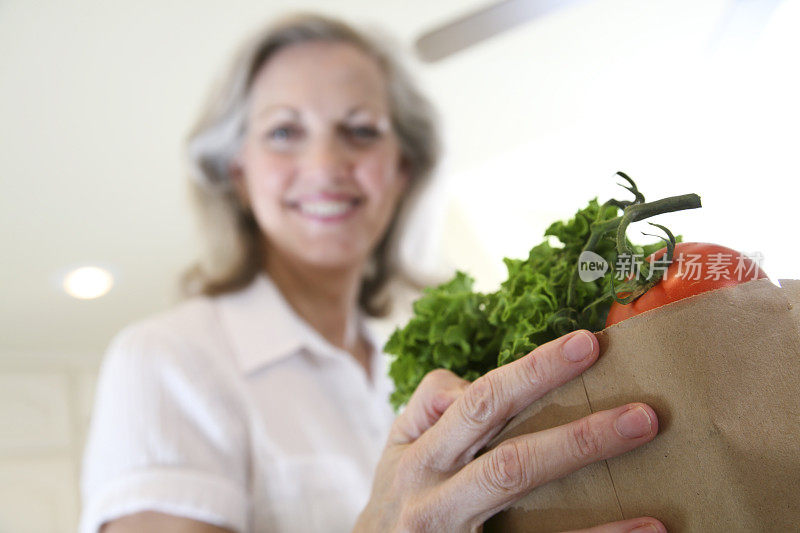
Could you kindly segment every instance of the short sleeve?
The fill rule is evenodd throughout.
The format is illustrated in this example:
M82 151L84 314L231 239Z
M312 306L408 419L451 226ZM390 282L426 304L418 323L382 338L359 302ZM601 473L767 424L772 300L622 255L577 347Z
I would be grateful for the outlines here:
M232 379L219 362L164 328L147 323L130 326L118 334L111 343L101 366L92 418L83 460L81 488L83 500L80 533L95 533L105 521L145 510L159 511L206 522L244 532L248 530L249 503L248 490L248 431L243 409Z

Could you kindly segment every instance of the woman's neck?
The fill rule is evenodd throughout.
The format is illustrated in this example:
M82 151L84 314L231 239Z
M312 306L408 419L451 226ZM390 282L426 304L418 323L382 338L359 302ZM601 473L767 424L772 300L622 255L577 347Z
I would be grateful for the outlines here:
M363 268L321 269L296 262L277 253L270 253L265 257L265 270L292 308L313 328L331 344L352 354L365 369L369 377L369 351L365 340L360 334L358 326L358 300Z

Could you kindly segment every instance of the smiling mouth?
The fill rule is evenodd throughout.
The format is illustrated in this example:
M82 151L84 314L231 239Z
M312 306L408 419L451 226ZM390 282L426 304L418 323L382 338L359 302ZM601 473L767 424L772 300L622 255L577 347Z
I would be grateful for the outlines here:
M363 201L357 198L344 200L320 199L292 202L288 205L300 212L304 216L318 220L331 221L344 219L355 211Z

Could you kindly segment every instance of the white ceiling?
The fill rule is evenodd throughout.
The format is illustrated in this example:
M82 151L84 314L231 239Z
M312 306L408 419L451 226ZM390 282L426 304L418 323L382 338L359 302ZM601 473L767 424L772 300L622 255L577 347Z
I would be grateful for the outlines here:
M414 38L424 31L484 3L471 0L298 2L274 1L73 2L6 0L0 4L0 242L2 249L0 354L52 352L98 358L113 333L129 322L170 305L176 274L192 260L196 246L192 218L184 197L182 141L212 81L242 38L274 16L295 9L319 10L356 23L386 27L409 53ZM704 118L702 133L693 122L699 110L727 95L709 92L707 65L693 64L688 70L681 63L707 48L730 4L724 0L688 1L596 0L525 25L437 64L410 63L442 113L448 152L438 178L455 201L443 226L450 260L493 275L486 262L536 243L547 220L568 215L593 195L612 193L610 175L617 170L638 171L653 178L652 188L659 196L701 191L714 214L714 192L726 224L743 224L748 215L743 203L754 194L741 189L732 197L730 183L764 167L757 183L766 202L779 187L797 187L798 166L773 168L797 151L797 132L764 142L760 154L774 152L780 157L765 160L761 155L740 161L734 133L716 143L707 137L710 126L730 117L722 106ZM68 268L88 263L108 266L118 283L108 296L92 301L73 300L59 290L59 278ZM762 124L760 93L738 106L755 123L771 129L778 121L800 119L797 108L768 108L774 121ZM774 235L796 206L791 194L783 193L770 213L777 218L764 222ZM778 100L800 89L779 65L759 74L774 81ZM678 151L692 155L698 173L673 174L686 167L670 156ZM465 244L467 233L482 235L483 248ZM773 237L774 257L783 253L780 243L793 235ZM518 238L520 223L530 224L530 242ZM487 190L509 192L507 203L499 193L484 205ZM770 133L742 131L749 143ZM728 64L717 80L737 80ZM755 234L742 243L752 250L761 243ZM671 128L669 137L657 136L665 123ZM674 133L685 126L687 142ZM706 140L713 149L701 157ZM722 174L740 168L741 176ZM485 236L495 230L500 240Z

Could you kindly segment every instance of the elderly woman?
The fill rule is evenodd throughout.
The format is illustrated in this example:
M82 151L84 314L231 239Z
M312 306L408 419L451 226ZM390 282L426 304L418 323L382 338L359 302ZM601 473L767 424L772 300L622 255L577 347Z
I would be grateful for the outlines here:
M597 359L598 342L589 331L573 332L470 384L443 369L428 375L397 419L387 403L390 389L381 348L365 324L365 317L380 315L386 282L398 274L389 258L402 206L429 175L437 158L437 139L429 105L395 61L373 41L340 22L316 16L298 16L280 22L246 46L191 137L189 147L194 164L193 189L212 251L185 279L193 296L171 310L126 328L115 337L104 359L84 462L82 531L116 533L130 531L235 532L266 531L463 531L480 529L481 523L535 487L593 462L628 451L651 440L658 430L654 411L644 404L625 405L564 426L522 437L476 458L477 453L511 416L550 390L577 376ZM664 531L657 519L639 518L602 526L593 531L626 532L647 524Z

